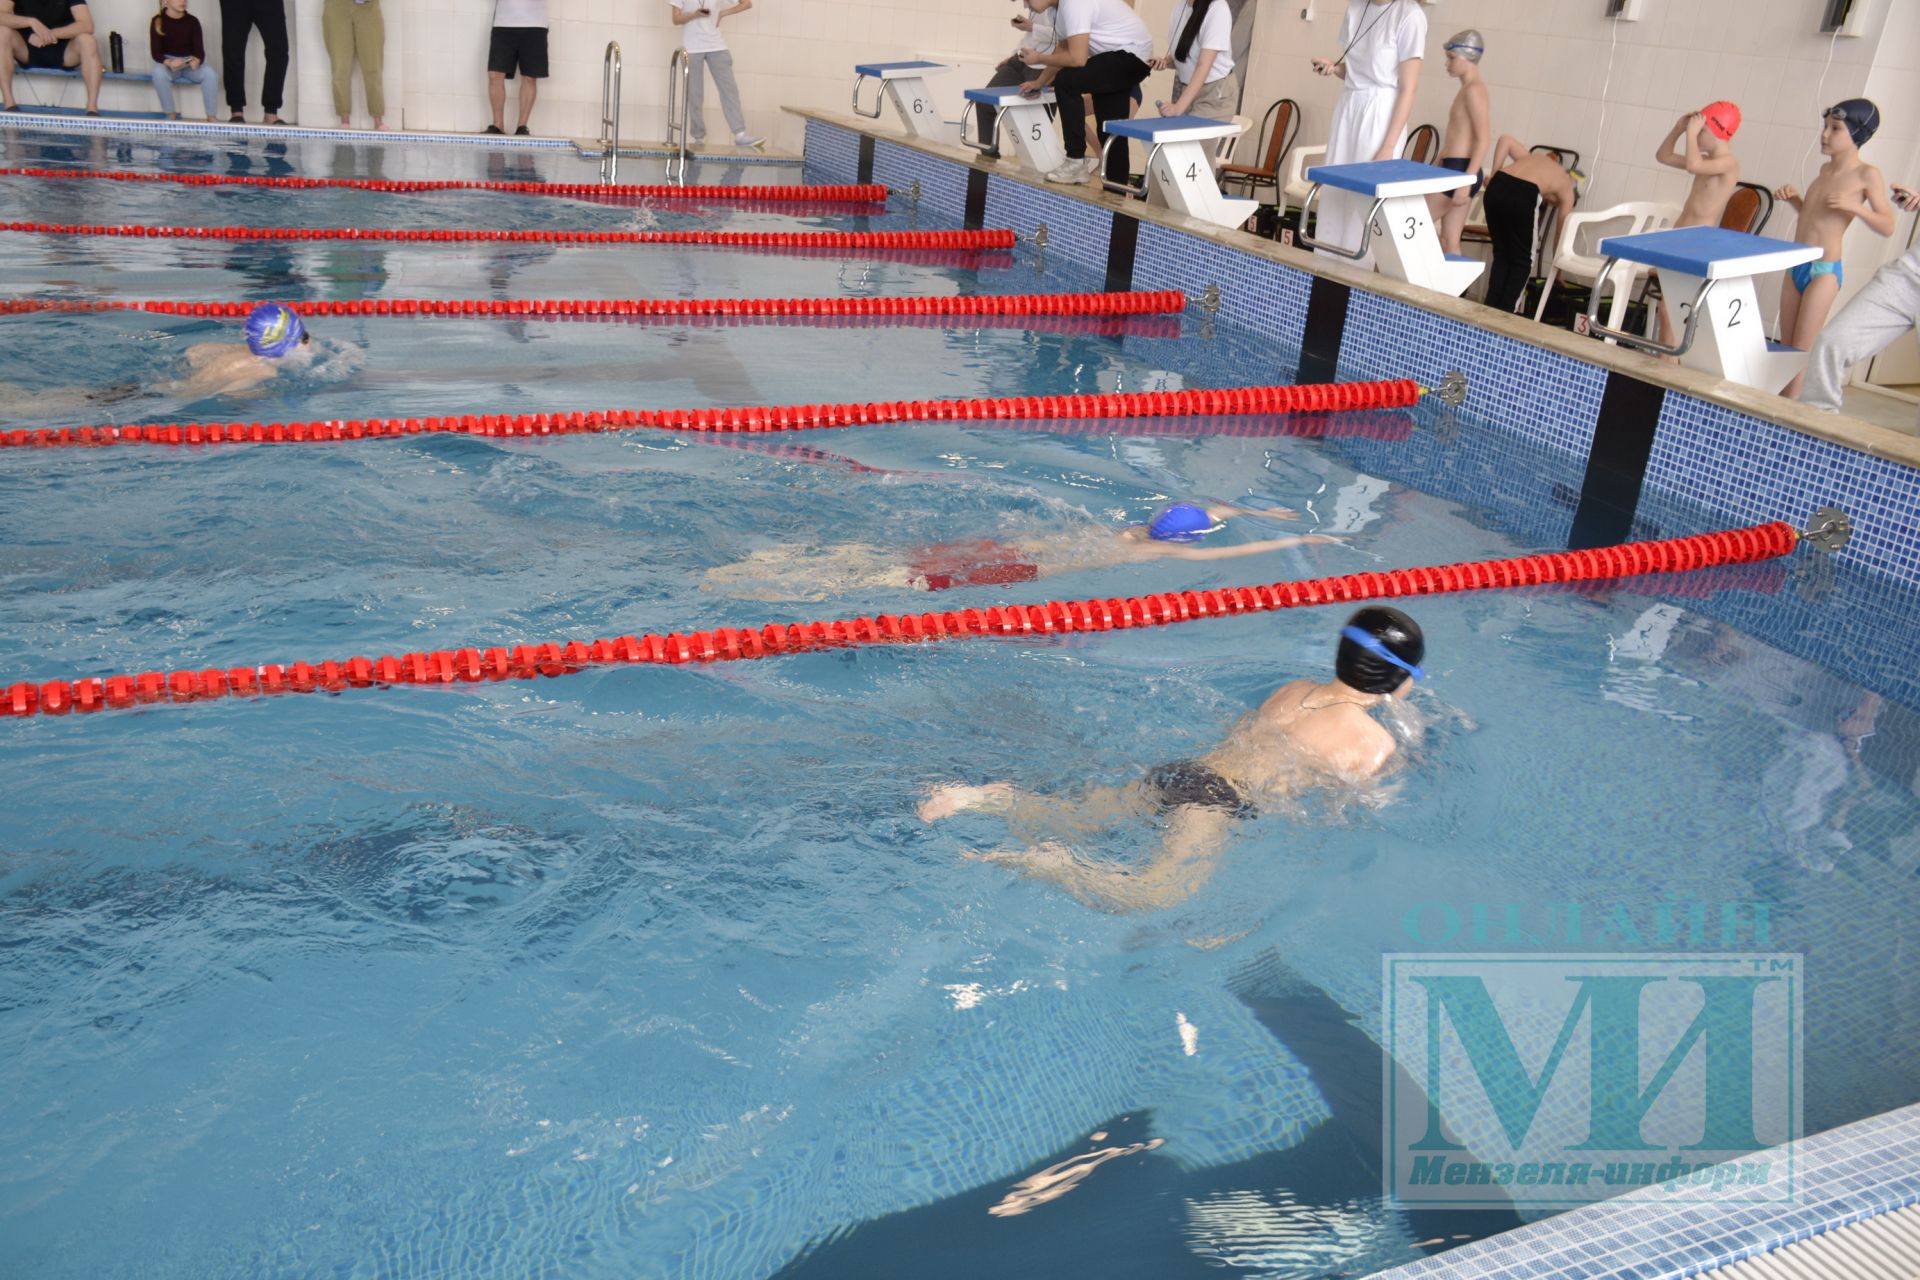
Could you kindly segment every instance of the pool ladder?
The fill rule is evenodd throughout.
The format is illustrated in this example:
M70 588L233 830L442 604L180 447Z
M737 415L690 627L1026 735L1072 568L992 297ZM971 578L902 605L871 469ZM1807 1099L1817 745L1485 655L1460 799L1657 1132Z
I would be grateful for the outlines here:
M678 185L685 185L688 166L687 121L690 97L689 93L690 57L684 48L675 50L670 61L667 88L667 114L666 137L669 154L666 165L666 179Z
M603 63L603 95L600 143L602 151L601 168L601 182L611 185L616 181L619 144L619 129L621 105L621 82L622 66L621 49L618 43L610 41L606 47Z

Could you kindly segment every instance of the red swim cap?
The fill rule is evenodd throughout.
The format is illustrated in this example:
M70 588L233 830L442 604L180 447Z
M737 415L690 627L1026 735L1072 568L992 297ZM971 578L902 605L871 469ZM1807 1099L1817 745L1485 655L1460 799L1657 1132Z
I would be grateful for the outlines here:
M1723 141L1730 140L1739 129L1742 119L1740 109L1732 102L1721 100L1706 106L1701 112L1707 125L1717 137Z

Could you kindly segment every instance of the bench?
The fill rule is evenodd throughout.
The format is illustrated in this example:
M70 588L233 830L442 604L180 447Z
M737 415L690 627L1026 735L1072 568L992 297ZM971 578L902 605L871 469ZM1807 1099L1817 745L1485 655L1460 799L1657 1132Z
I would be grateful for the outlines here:
M960 140L960 122L945 120L926 85L926 77L951 70L951 65L927 61L856 64L852 104L853 113L868 118L879 119L885 102L891 102L909 135L932 141L951 144ZM864 110L859 106L861 87L868 78L879 81L881 88L872 111Z
M1001 133L1010 129L1018 156L1026 166L1043 175L1065 162L1064 148L1052 121L1050 109L1055 102L1055 93L1050 87L1031 97L1023 95L1017 85L966 90L964 96L968 102L996 109L998 113L992 136L977 141L966 138L965 117L972 112L964 112L960 125L962 143L978 151L999 151Z
M1478 259L1444 253L1431 219L1426 196L1473 185L1473 175L1405 159L1314 167L1306 170L1311 186L1300 219L1303 227L1322 188L1330 187L1372 200L1361 246L1339 246L1317 241L1302 232L1298 240L1303 246L1359 261L1371 250L1380 273L1458 298L1486 268Z
M1152 117L1108 120L1104 129L1108 137L1102 148L1103 173L1108 149L1135 140L1149 146L1146 172L1139 187L1103 180L1106 189L1143 198L1148 202L1214 225L1239 227L1260 204L1256 200L1226 197L1218 185L1208 144L1240 134L1242 128L1234 123L1196 116Z
M1777 392L1804 369L1808 353L1767 340L1753 277L1785 270L1823 257L1820 248L1716 227L1693 227L1602 239L1598 246L1609 271L1617 260L1661 271L1663 293L1677 306L1683 331L1680 341L1672 346L1597 323L1598 293L1589 299L1587 322L1590 333L1656 355L1677 357L1684 366L1770 392Z
M81 81L81 74L78 68L48 68L16 65L14 69L15 76L49 76L65 81ZM134 82L151 86L150 72L117 72L106 69L103 73L103 82ZM31 110L30 105L22 103L22 111ZM56 104L32 104L39 105L60 106Z

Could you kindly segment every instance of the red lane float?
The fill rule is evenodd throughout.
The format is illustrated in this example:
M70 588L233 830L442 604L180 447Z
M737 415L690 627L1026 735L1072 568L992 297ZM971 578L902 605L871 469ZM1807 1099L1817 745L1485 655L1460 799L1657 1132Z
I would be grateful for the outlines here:
M459 229L408 230L368 228L202 227L66 224L11 221L0 223L0 231L56 235L223 241L340 241L434 243L530 243L576 245L666 245L819 250L879 249L884 250L1006 250L1014 247L1017 237L1009 228L971 231L791 232L751 232L703 230L668 231L600 231Z
M0 432L0 448L31 449L95 448L118 444L297 444L436 434L515 437L577 435L643 429L667 431L801 431L905 422L1016 422L1302 413L1337 413L1360 409L1403 409L1417 402L1423 393L1417 382L1401 379L1389 382L1340 382L1278 387L1230 387L1215 391L1135 391L1107 395L1007 396L973 400L897 400L859 404L752 405L729 409L614 409L567 413L465 414L423 418L360 418L314 422L170 422L121 427L58 427Z
M836 318L945 317L1127 316L1180 313L1187 303L1183 292L1171 291L917 297L521 299L446 300L399 298L332 300L275 299L307 318L387 316L424 317L618 317L673 318L703 316L751 318L770 317ZM56 298L0 299L0 313L140 311L156 314L241 319L260 303L243 301L86 300Z
M1229 615L1472 590L1534 586L1757 562L1790 553L1800 537L1790 525L1776 523L1647 543L1247 587L932 612L661 634L501 648L466 648L330 661L130 674L11 684L0 690L0 716L53 715L242 696L396 686L468 683L571 674L590 667L629 664L677 664L757 658L824 648L985 636L1019 637L1148 627Z
M558 183L527 181L444 180L401 180L244 175L178 174L13 167L0 167L0 176L66 180L90 179L123 182L165 183L201 187L240 186L302 190L337 188L408 194L456 190L472 190L565 197L599 197L778 204L805 202L869 204L885 203L888 189L879 183L806 186L689 186L626 184Z

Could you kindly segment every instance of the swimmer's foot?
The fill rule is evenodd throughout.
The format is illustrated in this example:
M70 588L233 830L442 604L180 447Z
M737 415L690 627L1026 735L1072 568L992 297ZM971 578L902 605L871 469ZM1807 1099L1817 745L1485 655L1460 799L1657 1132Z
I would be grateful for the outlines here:
M1011 797L1014 791L1013 784L1003 782L976 786L961 784L941 784L930 789L925 800L917 807L917 814L923 822L932 823L964 810L984 807Z
M1068 846L1058 841L1046 841L1028 848L985 850L963 850L962 855L965 859L1010 867L1024 874L1044 879L1057 879L1059 874L1074 864L1074 855Z

